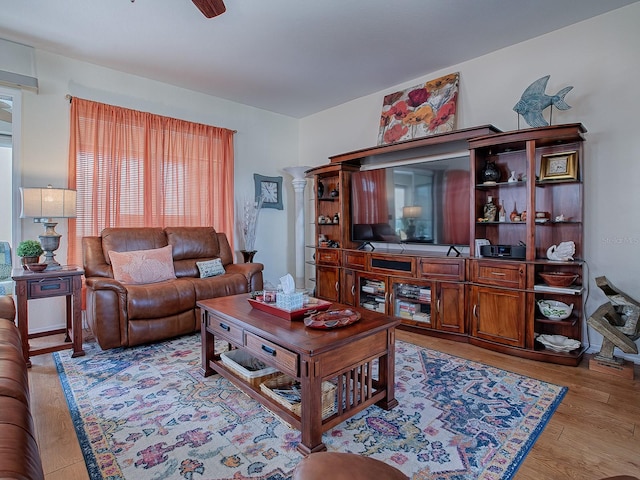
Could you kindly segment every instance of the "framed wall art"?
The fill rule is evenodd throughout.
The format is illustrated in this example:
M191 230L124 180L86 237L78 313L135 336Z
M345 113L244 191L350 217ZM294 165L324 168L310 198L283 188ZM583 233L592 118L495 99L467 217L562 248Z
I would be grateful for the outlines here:
M283 210L282 189L282 176L274 177L265 176L258 174L254 174L255 190L255 195L256 199L262 197L262 208L271 208L281 210Z
M384 145L450 131L455 130L459 77L459 73L452 73L447 75L384 97L378 137L378 145Z
M578 155L577 151L570 151L568 152L557 153L542 155L541 158L539 181L568 180L576 180L578 175Z

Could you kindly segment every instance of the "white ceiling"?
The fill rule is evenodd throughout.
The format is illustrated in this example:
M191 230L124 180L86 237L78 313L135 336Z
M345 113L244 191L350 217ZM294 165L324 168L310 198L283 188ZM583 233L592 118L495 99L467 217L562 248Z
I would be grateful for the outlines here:
M224 0L228 11L219 17L207 20L189 0L9 0L0 0L0 37L44 50L278 113L300 118L362 96L367 95L623 6L639 0Z

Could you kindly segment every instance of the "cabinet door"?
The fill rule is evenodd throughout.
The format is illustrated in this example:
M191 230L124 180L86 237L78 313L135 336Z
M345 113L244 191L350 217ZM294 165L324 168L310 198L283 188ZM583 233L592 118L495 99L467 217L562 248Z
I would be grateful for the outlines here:
M510 346L523 347L525 339L525 293L521 291L479 286L475 285L472 287L471 334L475 337Z
M436 326L439 330L460 333L465 333L465 293L464 285L456 283L442 282L437 282L436 317Z
M316 268L316 296L321 299L335 302L339 302L339 268L335 267L317 265Z
M340 298L341 303L351 306L356 306L355 276L355 272L350 269L342 269L342 281Z

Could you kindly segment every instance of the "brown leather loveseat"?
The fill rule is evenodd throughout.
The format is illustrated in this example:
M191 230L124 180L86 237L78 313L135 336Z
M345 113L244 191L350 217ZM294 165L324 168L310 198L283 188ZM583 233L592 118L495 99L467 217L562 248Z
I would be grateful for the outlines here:
M15 313L15 306L12 297L1 295L0 300L0 479L26 479L35 480L44 479L44 476L29 405L30 401L27 370L22 351L22 346L18 329L14 323Z
M176 227L148 228L108 228L103 230L100 236L83 237L82 244L86 291L86 315L87 321L100 347L104 349L154 342L194 332L200 329L200 314L195 302L205 299L248 292L263 289L263 265L259 263L233 263L233 254L225 233L217 233L212 227ZM138 284L124 284L114 279L114 271L109 252L148 251L165 247L170 245L175 278L154 283ZM225 273L201 279L197 263L217 259L221 260Z

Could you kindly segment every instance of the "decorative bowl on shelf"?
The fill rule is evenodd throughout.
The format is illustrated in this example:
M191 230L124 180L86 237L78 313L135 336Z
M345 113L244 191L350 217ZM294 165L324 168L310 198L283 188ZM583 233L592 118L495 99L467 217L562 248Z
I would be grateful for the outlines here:
M582 345L580 341L568 338L562 335L546 335L545 334L537 336L536 340L545 346L547 349L558 352L569 352L578 348Z
M557 287L567 287L571 285L578 278L577 274L566 272L540 272L540 276L543 280L548 286Z
M32 272L40 272L44 271L47 267L47 263L28 263L30 264L25 264L25 265L27 269L28 270Z
M569 305L565 304L565 303L553 300L538 300L537 304L541 313L546 317L551 320L563 320L569 317L573 309L573 304Z

